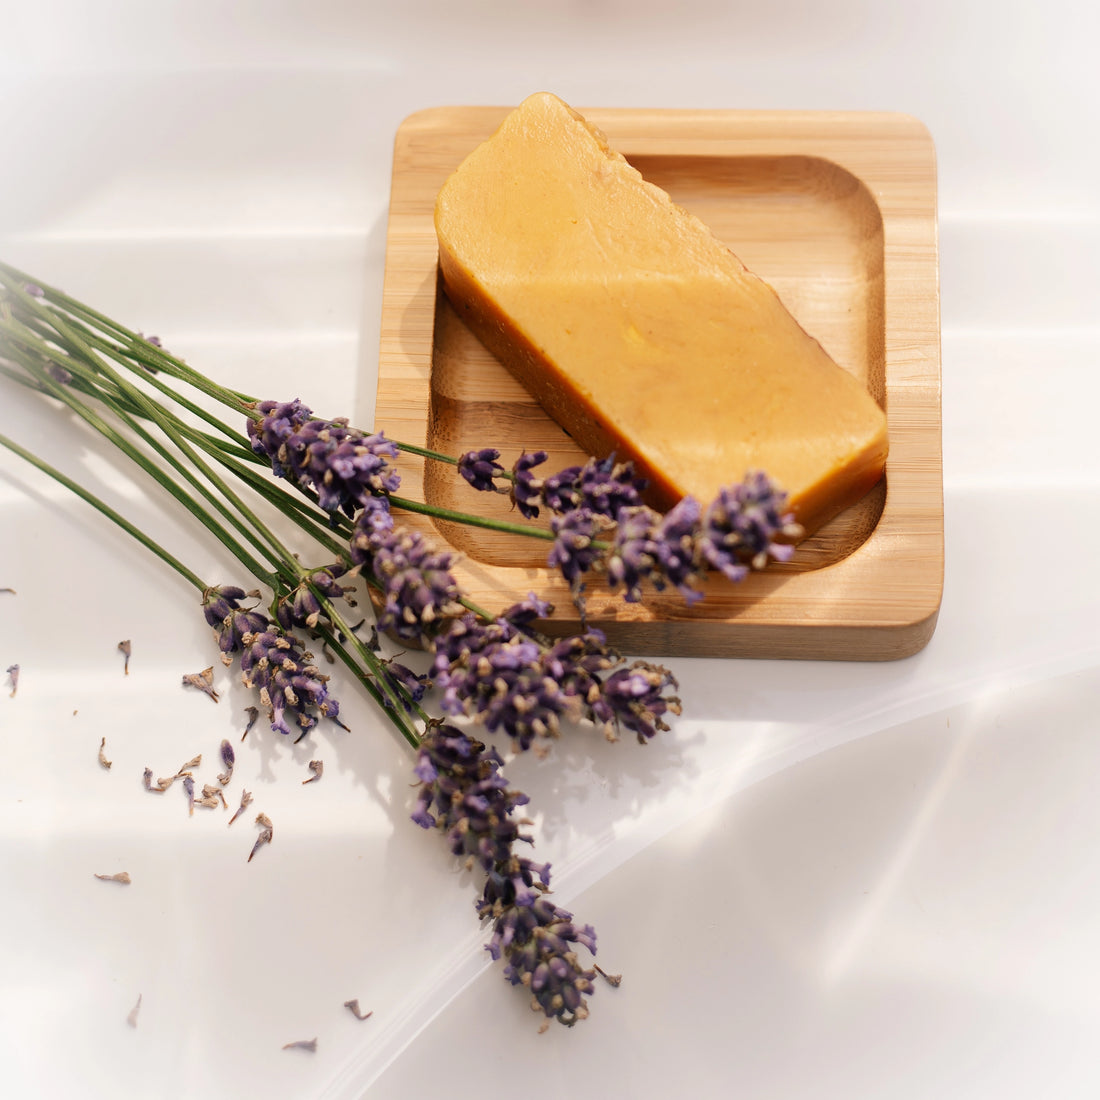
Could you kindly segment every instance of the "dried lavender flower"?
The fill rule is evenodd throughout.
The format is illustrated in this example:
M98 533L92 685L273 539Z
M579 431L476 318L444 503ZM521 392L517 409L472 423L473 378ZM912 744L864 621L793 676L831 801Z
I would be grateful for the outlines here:
M261 827L261 830L248 857L247 862L251 862L257 851L264 845L271 843L273 836L273 826L271 820L262 812L256 816L255 823Z
M370 1018L373 1014L373 1010L364 1013L361 1011L358 999L352 999L344 1002L344 1007L348 1008L356 1018L361 1021Z
M543 480L532 473L533 468L545 462L549 456L545 450L520 454L513 467L513 480L510 493L513 503L524 517L530 519L538 518L539 513L539 503L544 485Z
M237 586L225 585L204 589L202 600L204 616L208 624L214 628L224 664L231 663L230 655L242 651L244 635L267 629L269 621L265 615L255 610L255 604L249 607L241 607L241 601L247 598L258 599L259 593L247 593Z
M137 1001L127 1017L127 1024L132 1028L136 1028L138 1020L138 1016L142 1002L142 996L140 993Z
M300 729L299 740L316 725L321 716L337 720L339 705L326 686L329 679L312 662L312 654L305 650L301 640L273 625L262 631L245 634L242 638L241 668L243 681L247 687L259 688L261 704L267 708L271 729L289 736L290 730L285 717L290 714Z
M254 706L249 706L245 708L245 712L249 717L241 739L243 741L254 725L259 716L259 709Z
M130 884L132 880L128 872L123 871L113 874L106 874L96 873L94 876L97 880L114 882L126 885Z
M222 808L227 810L227 804L225 800L224 795L220 787L208 784L204 784L201 798L197 799L195 804L207 808L216 809L220 802Z
M458 586L450 570L455 559L453 554L435 550L419 532L400 528L379 531L366 528L361 515L350 542L352 560L367 570L383 588L383 607L378 619L378 628L395 634L404 640L422 644L429 640L442 620L463 613Z
M232 745L227 739L223 739L220 746L220 755L225 771L221 773L217 776L218 781L224 786L230 782L235 764L235 753Z
M593 993L595 972L580 965L574 945L580 944L594 954L596 949L596 933L590 925L579 927L573 922L572 914L552 903L523 860L514 858L490 874L478 906L479 915L493 921L493 935L487 948L492 958L505 960L504 977L514 985L523 985L532 992L532 1008L569 1026L589 1015L584 995Z
M763 569L770 560L788 561L794 547L774 541L776 537L797 538L803 531L787 508L787 496L762 471L747 474L741 483L722 488L705 513L699 538L699 548L702 560L734 582L742 579L749 569Z
M402 704L405 711L411 713L414 706L422 700L431 682L430 675L417 673L392 658L381 659L381 675ZM394 706L389 692L382 692L382 704L387 707Z
M385 496L398 490L400 478L389 464L400 454L397 445L379 433L369 435L348 426L347 419L321 420L296 399L290 402L263 401L256 408L264 415L260 421L249 419L248 430L254 452L268 458L276 476L287 477L300 487L313 489L317 494L319 507L331 513L342 511L352 517L369 498Z
M509 487L496 485L496 479L505 477L505 470L497 461L500 457L500 452L492 448L485 448L480 450L470 451L459 457L457 465L458 474L477 491L509 492Z
M424 828L436 827L446 834L452 853L488 871L499 861L509 857L513 843L520 840L530 843L530 839L520 834L520 824L509 817L512 811L528 802L527 795L509 789L500 771L503 761L496 751L469 737L456 727L438 723L425 732L414 773L421 784L412 820Z
M0 589L0 593L5 593L9 594L16 595L16 590L11 587L4 587Z
M579 507L560 514L555 514L551 521L551 529L556 537L547 560L550 567L558 570L574 590L581 582L582 575L591 569L601 557L602 551L593 544L604 527L599 517L587 507Z
M119 642L117 648L124 656L124 674L128 676L129 664L130 658L132 654L132 646L130 640L124 640Z
M283 1045L282 1050L300 1049L316 1053L318 1041L316 1037L310 1040L300 1040L289 1043Z
M183 778L183 789L188 799L189 809L189 816L193 815L195 803L194 781L190 774L185 774Z
M112 767L112 761L108 760L105 755L105 747L106 739L104 735L101 739L98 754L98 761L101 766L108 770Z
M594 720L604 723L609 732L614 728L624 728L635 733L640 743L644 743L658 732L670 729L662 717L667 713L681 714L680 698L667 693L679 686L675 678L666 668L637 660L630 667L612 672L599 686L598 696L591 702Z
M447 632L436 641L435 664L437 686L442 689L441 710L450 715L464 715L481 721L490 733L500 731L514 739L519 749L528 749L536 738L557 737L562 719L580 717L579 700L573 697L545 666L545 652L540 643L519 633L507 619L484 625L469 614L451 625Z
M17 692L19 678L20 668L19 664L14 664L5 669L9 677L11 685L11 689L9 697L14 698Z
M311 760L308 765L311 774L310 778L302 781L302 785L312 783L318 780L322 777L324 769L323 761L319 760Z
M204 693L216 703L219 698L218 693L213 690L213 665L196 674L187 674L182 677L183 686L191 686Z
M279 600L276 610L277 620L286 631L296 627L314 629L322 613L322 607L314 588L331 601L342 597L354 605L354 601L350 596L354 586L338 584L337 579L349 573L348 567L341 562L315 570L292 591ZM350 571L352 578L358 574L358 569Z
M253 801L253 797L251 793L246 790L242 789L242 793L239 807L230 819L227 825L232 825L235 821Z
M143 775L143 783L146 790L155 793L163 793L167 788L160 785L164 780L159 781L157 785L153 785L153 778L154 774L151 768L145 767Z

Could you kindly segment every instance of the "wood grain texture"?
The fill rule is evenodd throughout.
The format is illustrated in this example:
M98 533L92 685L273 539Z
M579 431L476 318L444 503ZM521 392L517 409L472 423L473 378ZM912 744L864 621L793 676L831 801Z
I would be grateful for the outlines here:
M906 115L869 113L580 109L643 174L697 216L753 270L771 284L802 326L885 406L891 448L884 483L800 545L793 560L734 585L719 577L708 580L705 598L689 610L677 595L655 594L632 606L590 584L588 616L624 652L640 654L874 660L904 657L918 651L932 635L942 593L943 551L939 313L935 154L926 128ZM496 446L509 462L520 450L547 449L552 469L582 459L576 448L457 317L439 286L433 208L440 185L472 148L491 135L508 108L457 107L426 110L407 118L396 135L386 258L376 422L389 436L454 454L476 447ZM570 633L580 625L566 585L545 568L546 544L409 515L406 521L463 553L456 572L460 584L478 604L497 611L534 590L558 607L548 631ZM473 492L447 467L402 457L403 493L438 505L514 519L505 497Z

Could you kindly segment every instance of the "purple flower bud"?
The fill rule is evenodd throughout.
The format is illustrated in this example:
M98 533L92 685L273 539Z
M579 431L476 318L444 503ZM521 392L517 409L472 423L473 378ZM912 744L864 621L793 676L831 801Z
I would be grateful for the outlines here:
M544 479L541 495L543 501L550 510L559 513L569 512L579 507L582 503L582 496L579 485L582 468L578 466L572 466L564 469Z
M511 497L513 502L524 517L530 519L537 518L539 511L538 504L543 486L543 481L532 474L531 469L547 461L548 453L544 451L522 453L512 468L514 478L511 490Z
M378 621L379 629L392 632L403 640L426 644L448 618L463 614L458 586L450 570L455 557L448 552L435 551L419 532L401 528L377 530L369 526L371 513L367 511L360 517L350 542L351 555L355 564L363 566L383 588L384 605Z
M458 459L458 473L477 491L499 491L494 479L505 473L504 469L496 460L500 458L500 452L492 448L467 452Z
M592 545L594 540L600 532L602 525L594 513L583 507L552 517L551 528L556 538L547 560L550 567L560 570L564 578L571 586L576 587L582 577L601 557L601 551Z
M286 476L300 487L313 489L317 494L319 506L331 513L342 510L352 516L370 499L391 494L399 487L401 477L391 470L390 462L400 453L397 445L380 433L369 435L350 427L345 419L323 420L314 417L308 408L296 399L285 403L265 401L256 406L264 416L260 421L249 419L248 430L254 451L268 459L276 476Z
M659 731L670 729L662 717L668 713L680 714L681 710L679 698L666 692L678 686L676 679L667 669L639 660L628 668L615 671L600 685L599 698L593 702L593 712L599 720L634 732L641 744L654 736Z
M580 471L578 479L578 488L582 504L596 514L615 520L623 509L637 507L642 504L641 494L646 486L646 480L635 477L633 463L617 463L612 456L603 460L590 459Z
M506 780L500 775L501 759L497 753L451 726L438 725L427 732L422 743L415 773L422 783L413 820L425 827L437 826L446 834L453 854L471 859L488 872L498 861L509 859L512 844L518 841L530 842L530 838L520 834L520 825L509 817L513 810L527 802L526 795L508 789Z
M797 537L801 532L786 508L787 497L763 472L749 473L741 483L723 488L705 514L699 539L699 550L703 561L733 581L741 580L750 568L763 569L770 559L785 561L791 556L794 547L774 541L777 536Z

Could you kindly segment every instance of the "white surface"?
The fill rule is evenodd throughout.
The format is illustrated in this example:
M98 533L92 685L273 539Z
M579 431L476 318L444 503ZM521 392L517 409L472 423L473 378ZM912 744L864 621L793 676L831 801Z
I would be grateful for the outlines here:
M409 754L338 675L352 734L329 729L296 748L257 728L241 747L232 791L253 790L252 813L228 830L221 811L188 812L180 791L154 797L140 787L145 765L164 775L201 750L207 779L222 736L238 738L247 694L226 675L219 707L177 685L211 660L208 636L183 586L95 516L9 457L0 456L0 588L0 667L23 665L17 698L0 697L1 1055L8 1096L318 1097L475 1095L499 1080L535 1099L568 1095L834 1097L1095 1097L1100 1079L1090 1041L1100 1023L1094 976L1100 957L1100 732L1097 728L1100 498L1093 411L1100 394L1098 132L1100 97L1093 57L1100 16L1063 0L1047 4L704 3L406 4L129 3L0 3L0 255L164 340L196 365L245 388L371 418L392 133L410 111L441 103L510 103L544 87L577 104L894 109L920 116L935 136L940 164L947 571L941 624L926 651L894 664L674 661L686 706L672 733L647 748L570 737L548 761L519 760L510 772L538 810L537 854L554 862L557 899L599 929L601 964L626 975L620 990L599 989L584 1026L545 1032L481 952L470 876L455 871L437 839L409 824ZM0 429L92 477L206 576L232 572L225 558L129 481L116 459L4 385ZM258 809L274 820L275 842L246 865ZM327 762L322 782L301 787L313 757ZM375 1015L360 1024L341 1005L352 996ZM315 1056L279 1047L317 1035ZM134 639L129 678L114 646ZM91 877L125 868L128 888ZM102 735L113 769L95 763ZM125 1022L140 993L138 1027Z

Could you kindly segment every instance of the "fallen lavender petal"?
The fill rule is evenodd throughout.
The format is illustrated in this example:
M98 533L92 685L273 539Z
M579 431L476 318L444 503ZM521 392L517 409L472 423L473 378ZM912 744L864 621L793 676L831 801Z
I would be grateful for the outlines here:
M364 1013L361 1011L358 999L352 999L343 1003L344 1007L348 1008L356 1018L361 1021L370 1018L373 1014L373 1010Z
M283 1045L282 1050L300 1049L316 1053L318 1041L316 1037L310 1040L298 1040Z
M218 780L223 786L229 783L232 777L233 770L235 763L235 753L232 745L227 739L223 739L220 746L220 754L225 770L217 776Z
M197 674L187 674L182 677L183 686L191 686L204 693L216 703L219 698L217 692L213 690L213 665Z
M271 843L273 836L273 826L271 820L262 812L257 815L256 824L261 826L261 831L255 842L248 858L247 862L251 862L257 851L264 845Z
M250 792L242 789L241 801L239 807L230 819L227 825L232 825L235 821L253 801L253 797Z

